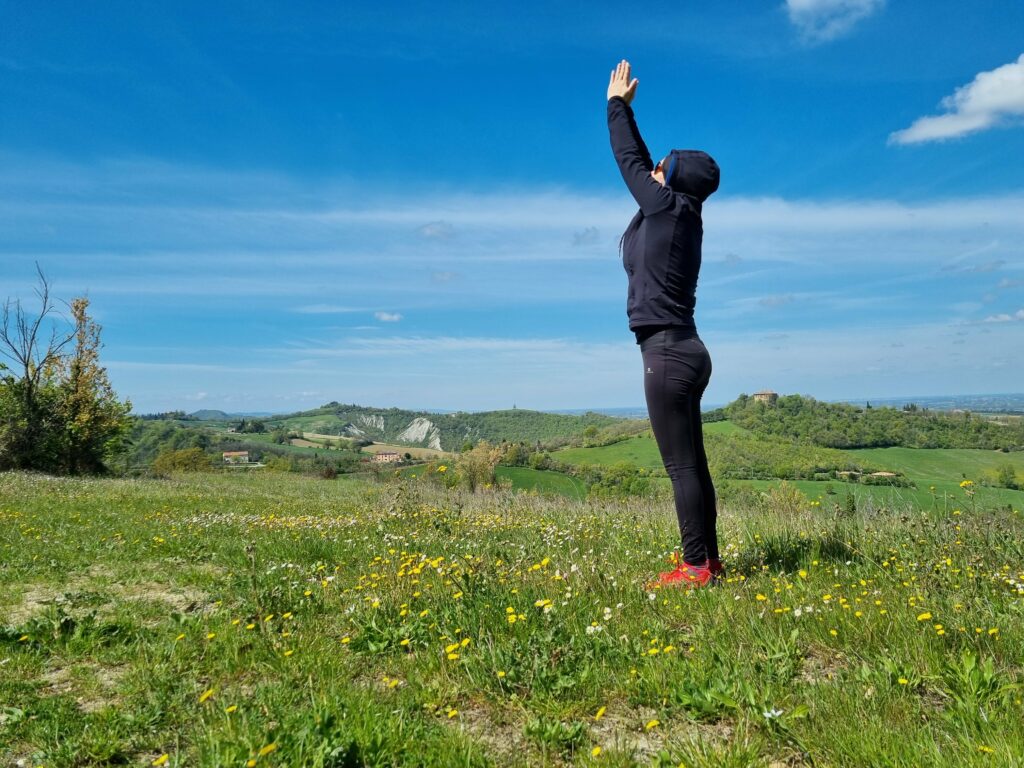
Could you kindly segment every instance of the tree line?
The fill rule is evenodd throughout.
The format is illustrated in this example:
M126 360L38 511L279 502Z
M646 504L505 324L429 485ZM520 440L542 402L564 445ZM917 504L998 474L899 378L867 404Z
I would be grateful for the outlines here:
M763 437L782 437L801 443L840 449L888 447L929 448L968 448L1010 451L1024 449L1024 420L1013 423L1002 423L968 412L934 412L909 404L902 409L821 402L809 397L793 395L779 397L775 404L761 402L744 394L721 410L726 419Z

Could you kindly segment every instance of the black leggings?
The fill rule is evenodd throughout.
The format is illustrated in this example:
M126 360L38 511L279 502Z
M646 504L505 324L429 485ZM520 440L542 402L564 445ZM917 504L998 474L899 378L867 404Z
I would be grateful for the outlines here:
M711 357L694 329L666 328L644 339L640 345L643 359L646 402L654 434L668 475L672 482L685 563L697 565L719 557L716 527L716 499L703 442L700 402L711 375Z

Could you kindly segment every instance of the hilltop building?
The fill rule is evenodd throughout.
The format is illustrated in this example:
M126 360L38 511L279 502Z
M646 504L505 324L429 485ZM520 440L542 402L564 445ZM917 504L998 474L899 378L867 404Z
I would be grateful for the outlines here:
M778 399L778 395L775 391L768 390L758 392L754 393L753 398L756 401L765 403L769 405L775 405Z

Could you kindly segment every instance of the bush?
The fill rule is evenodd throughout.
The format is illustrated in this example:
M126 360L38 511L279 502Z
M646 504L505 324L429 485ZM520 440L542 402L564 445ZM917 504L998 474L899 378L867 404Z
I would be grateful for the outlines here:
M194 472L211 471L213 467L210 457L200 448L189 448L185 449L162 451L154 461L152 467L152 471L159 476L168 476L176 472Z

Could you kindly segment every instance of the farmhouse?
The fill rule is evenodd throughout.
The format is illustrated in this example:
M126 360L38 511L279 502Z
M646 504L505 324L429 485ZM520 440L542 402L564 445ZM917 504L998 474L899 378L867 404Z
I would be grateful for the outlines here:
M374 455L373 461L379 463L390 463L399 462L401 458L400 454L396 452L381 452Z
M248 451L226 451L221 453L224 464L248 464L250 461Z

